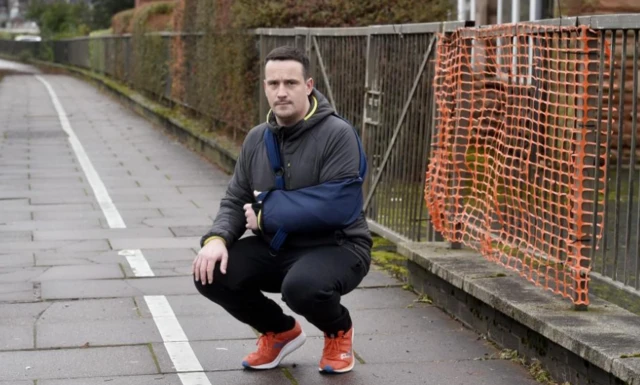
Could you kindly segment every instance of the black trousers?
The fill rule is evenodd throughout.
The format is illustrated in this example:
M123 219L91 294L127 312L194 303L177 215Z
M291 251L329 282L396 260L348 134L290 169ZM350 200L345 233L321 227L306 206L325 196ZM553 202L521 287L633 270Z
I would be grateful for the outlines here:
M368 264L356 254L354 245L350 243L301 249L283 250L273 257L269 252L269 246L258 236L251 236L237 241L228 249L229 255L226 275L221 273L217 264L214 273L214 283L203 285L199 282L195 282L196 287L201 294L221 306L238 320L251 326L262 333L271 332L277 333L291 329L295 322L294 318L284 314L282 308L272 300L266 297L263 292L282 293L282 299L291 310L303 316L312 324L325 333L334 334L341 330L347 331L351 326L351 319L348 311L340 302L340 298L357 287L369 270Z

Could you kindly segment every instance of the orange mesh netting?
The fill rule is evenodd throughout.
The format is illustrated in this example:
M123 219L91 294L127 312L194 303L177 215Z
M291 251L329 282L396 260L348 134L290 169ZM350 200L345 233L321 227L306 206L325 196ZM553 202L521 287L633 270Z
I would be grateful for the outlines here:
M440 36L436 59L435 91L436 99L436 125L434 129L432 155L426 178L425 199L435 229L451 242L460 242L481 252L486 258L516 271L531 282L571 299L576 304L588 304L588 279L591 250L602 235L603 215L600 196L604 193L605 170L604 135L606 128L598 107L599 100L607 106L606 96L598 95L598 82L608 80L609 53L599 32L582 27L539 26L524 24L461 29L452 34Z

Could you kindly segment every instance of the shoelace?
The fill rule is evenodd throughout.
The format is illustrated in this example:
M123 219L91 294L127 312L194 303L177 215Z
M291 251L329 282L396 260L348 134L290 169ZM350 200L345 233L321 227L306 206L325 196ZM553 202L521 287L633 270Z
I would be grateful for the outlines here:
M338 336L334 338L325 338L324 354L329 358L333 360L341 360L341 354L349 351L349 349L344 345L348 345L348 340L343 336Z
M269 333L261 335L256 343L258 346L258 351L270 351L272 350L274 345L275 335L272 333Z

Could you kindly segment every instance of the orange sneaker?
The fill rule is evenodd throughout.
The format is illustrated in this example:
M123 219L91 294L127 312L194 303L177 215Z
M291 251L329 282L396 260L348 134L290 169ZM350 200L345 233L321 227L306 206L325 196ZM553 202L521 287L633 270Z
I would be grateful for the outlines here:
M257 351L251 353L245 357L242 363L243 367L254 369L271 369L276 367L285 356L291 353L300 347L305 343L306 336L297 320L295 326L291 330L279 333L267 333L260 336L257 342L258 347Z
M333 338L330 337L325 334L325 341L322 359L320 362L319 369L321 372L332 373L345 373L351 371L355 364L353 349L354 329L353 327L346 333L340 331L337 337Z

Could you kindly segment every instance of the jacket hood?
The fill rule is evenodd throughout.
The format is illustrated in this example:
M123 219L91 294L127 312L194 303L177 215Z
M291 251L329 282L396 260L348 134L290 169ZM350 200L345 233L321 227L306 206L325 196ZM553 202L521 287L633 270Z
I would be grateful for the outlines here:
M335 111L325 96L314 87L310 96L309 95L310 109L304 119L291 126L280 126L277 122L275 116L270 109L267 115L267 125L269 129L277 135L283 133L287 139L293 139L308 130L314 127L325 118Z

